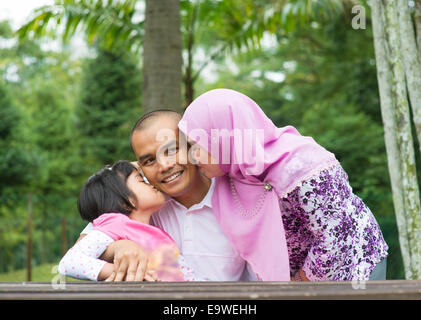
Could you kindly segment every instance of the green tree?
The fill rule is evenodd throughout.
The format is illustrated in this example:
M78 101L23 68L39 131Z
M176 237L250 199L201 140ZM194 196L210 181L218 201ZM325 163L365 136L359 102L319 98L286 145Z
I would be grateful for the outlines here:
M136 22L137 9L135 0L115 1L58 0L53 5L40 8L35 12L35 17L29 22L20 28L19 32L20 38L26 38L32 30L38 37L48 33L52 24L63 24L65 29L62 37L66 40L70 39L78 29L82 29L91 44L99 41L107 50L116 49L117 55L143 45L144 70L143 75L144 79L143 84L144 97L143 106L146 111L158 108L169 107L180 110L181 99L181 46L179 1L168 0L152 1L146 1L145 28L143 28L144 21ZM161 23L167 21L166 25Z
M33 224L32 240L35 254L28 262L55 261L60 253L60 218L73 215L76 207L75 197L80 185L83 165L78 157L79 141L75 126L75 108L76 84L78 80L78 62L69 59L69 54L44 51L33 41L18 42L0 50L0 73L5 80L1 82L2 118L1 125L5 134L2 140L3 145L0 152L1 164L1 179L0 220L2 253L6 258L1 260L0 268L4 270L23 266L26 259L26 243L28 206L28 193L32 194ZM12 40L10 26L2 22L4 36Z
M85 161L87 168L91 174L105 164L110 164L119 159L129 159L133 158L128 139L134 120L139 118L142 112L140 91L141 85L141 72L134 57L126 53L118 54L99 48L97 57L87 62L84 71L81 90L81 101L78 110L78 127L82 138L82 157Z
M23 115L9 95L10 85L0 79L0 117L2 120L0 123L0 261L0 270L4 271L8 270L8 266L12 265L14 260L13 248L21 244L25 241L24 224L19 222L25 221L25 210L19 210L26 202L24 197L26 193L31 191L33 180L37 177L40 172L42 156L36 149L32 148L26 138L23 128Z
M307 25L313 21L325 21L346 11L354 1L346 0L323 0L319 1L305 0L247 0L243 1L231 0L218 1L206 0L169 0L145 1L145 14L146 22L135 19L142 14L142 1L130 0L120 1L56 0L54 5L38 8L33 19L19 29L20 38L26 38L32 30L37 37L52 31L58 23L65 26L64 38L69 39L79 29L85 33L90 43L102 38L109 48L138 48L143 45L144 50L143 85L145 110L167 106L178 109L179 100L180 82L183 81L185 95L184 104L188 105L194 98L194 85L203 70L211 62L236 49L259 47L265 31L275 33L279 28L289 31L295 30L299 25ZM183 74L181 78L181 51L186 52L183 64ZM206 59L199 61L198 55L204 55ZM183 47L180 38L180 28L183 35ZM161 83L171 78L171 84Z

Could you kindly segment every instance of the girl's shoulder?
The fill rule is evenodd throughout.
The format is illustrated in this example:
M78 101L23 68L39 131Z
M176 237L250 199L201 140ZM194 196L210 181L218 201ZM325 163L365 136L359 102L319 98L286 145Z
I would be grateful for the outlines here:
M93 226L93 230L97 230L105 233L115 240L119 240L124 238L125 225L130 222L130 218L126 215L121 213L105 213L97 218L92 222Z
M94 227L110 223L116 223L118 222L122 223L126 222L131 219L126 215L121 213L104 213L94 220L92 222Z

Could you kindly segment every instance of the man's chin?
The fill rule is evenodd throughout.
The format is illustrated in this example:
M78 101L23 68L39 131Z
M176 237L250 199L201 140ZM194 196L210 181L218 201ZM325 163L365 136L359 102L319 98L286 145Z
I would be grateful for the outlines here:
M210 179L214 178L214 175L213 175L207 171L202 169L203 168L199 168L199 172L201 175L202 176L207 178Z
M174 184L164 183L161 182L159 189L160 190L167 195L174 198L179 196L183 194L188 189L188 185L186 182L186 177L183 177L184 178L182 179L181 179L175 183ZM183 175L184 176L185 172Z
M163 190L163 191L168 197L175 198L179 197L185 193L187 188L185 188L179 187L181 188L177 188L173 187L175 188L167 189Z

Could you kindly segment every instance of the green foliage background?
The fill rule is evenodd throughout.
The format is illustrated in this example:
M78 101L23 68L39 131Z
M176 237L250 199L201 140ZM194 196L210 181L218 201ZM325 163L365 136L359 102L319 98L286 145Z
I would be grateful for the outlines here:
M103 166L119 159L133 159L127 138L132 126L142 114L141 89L141 55L124 50L107 49L98 41L94 47L95 55L83 58L74 58L69 51L54 52L42 49L39 42L26 40L10 46L0 46L0 273L25 268L26 250L27 198L29 192L33 194L34 238L33 265L57 262L61 255L61 218L67 219L67 247L74 242L85 224L77 214L76 203L79 190L88 177ZM195 83L195 97L212 88L223 87L238 90L253 98L278 126L293 125L304 135L308 135L337 156L348 174L352 188L371 209L379 223L389 247L387 279L404 278L390 186L378 93L372 34L369 21L365 30L353 30L350 25L351 17L345 14L321 23L315 22L297 27L288 15L283 16L289 27L281 28L273 27L270 45L262 41L260 47L233 48L232 44L224 46L224 42L247 14L254 15L245 9L243 15L231 17L220 6L214 15L205 15L205 11L199 11L198 46L208 55L213 50L215 36L224 50L214 57L211 67L212 77L202 72ZM15 39L8 22L0 22L0 39ZM241 6L237 3L226 1L226 6ZM184 26L184 39L191 28ZM189 24L189 15L183 15L183 21ZM198 70L202 64L198 61L192 68ZM186 1L182 1L182 9L190 4ZM213 3L205 1L212 10Z

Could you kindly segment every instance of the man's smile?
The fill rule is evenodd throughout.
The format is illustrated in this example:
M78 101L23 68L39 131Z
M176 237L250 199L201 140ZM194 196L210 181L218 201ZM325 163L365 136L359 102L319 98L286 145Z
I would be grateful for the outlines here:
M168 183L172 182L176 180L184 173L184 169L182 169L178 171L170 174L170 175L165 176L165 178L160 181L163 183Z

